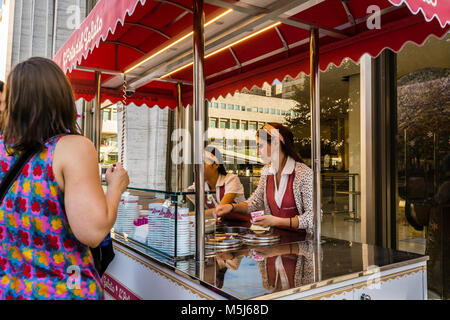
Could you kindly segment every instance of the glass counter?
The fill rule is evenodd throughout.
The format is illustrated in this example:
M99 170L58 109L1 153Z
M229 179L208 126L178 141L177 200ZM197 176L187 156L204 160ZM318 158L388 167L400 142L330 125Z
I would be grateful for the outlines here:
M130 241L147 249L150 249L168 259L174 261L186 259L192 257L195 253L195 216L192 210L193 204L186 199L189 195L193 196L195 192L172 192L148 189L128 188L122 196L118 209L117 219L112 230L114 235L118 235L127 241Z

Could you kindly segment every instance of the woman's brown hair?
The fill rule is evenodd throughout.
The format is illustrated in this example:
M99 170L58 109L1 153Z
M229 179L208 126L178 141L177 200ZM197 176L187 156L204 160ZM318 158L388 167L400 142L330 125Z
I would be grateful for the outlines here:
M281 149L283 153L291 157L297 162L304 163L299 153L295 150L294 143L294 136L292 132L287 128L281 124L272 122L274 123L268 123L266 124L278 130L279 134L283 137L284 142L281 142ZM257 131L257 137L262 138L268 142L266 143L271 143L271 137L269 133L263 128ZM266 131L266 134L260 134L261 130Z
M58 65L49 59L37 57L33 57L16 65L8 76L6 83L6 105L2 117L2 133L5 145L14 154L31 148L41 151L47 139L60 134L68 133L75 134L80 133L77 123L77 114L75 101L70 83Z

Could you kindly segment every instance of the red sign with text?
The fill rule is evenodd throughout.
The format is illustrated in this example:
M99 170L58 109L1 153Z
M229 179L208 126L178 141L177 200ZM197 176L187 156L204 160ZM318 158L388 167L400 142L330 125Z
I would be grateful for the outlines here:
M116 300L141 300L141 298L140 298L119 282L112 277L105 273L102 278L103 286L104 289L106 293Z

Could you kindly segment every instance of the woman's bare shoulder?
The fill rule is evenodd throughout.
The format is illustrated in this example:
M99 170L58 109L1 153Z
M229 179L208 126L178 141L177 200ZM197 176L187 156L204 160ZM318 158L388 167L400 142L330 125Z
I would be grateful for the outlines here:
M91 161L96 155L96 150L91 140L81 135L68 135L61 138L56 145L54 153L54 161L68 163L82 163L86 161Z
M84 152L95 150L95 148L91 140L81 135L68 135L63 137L59 140L57 144L57 148L63 151L67 152L71 154L75 153Z

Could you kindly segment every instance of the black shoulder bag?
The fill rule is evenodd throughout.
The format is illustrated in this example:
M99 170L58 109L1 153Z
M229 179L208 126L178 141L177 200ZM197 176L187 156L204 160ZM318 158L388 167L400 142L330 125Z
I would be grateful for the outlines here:
M18 177L26 164L37 152L36 150L26 150L20 155L1 181L0 188L0 204L2 203L5 196L7 192Z
M98 247L94 248L90 248L93 258L96 270L101 278L108 266L112 261L115 255L111 238L109 233L107 236Z

